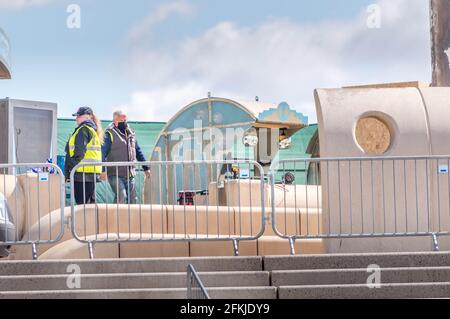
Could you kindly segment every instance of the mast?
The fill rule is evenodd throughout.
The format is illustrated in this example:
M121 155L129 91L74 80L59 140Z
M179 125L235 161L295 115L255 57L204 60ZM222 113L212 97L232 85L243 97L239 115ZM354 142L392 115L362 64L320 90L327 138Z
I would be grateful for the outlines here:
M450 87L450 5L450 0L430 0L431 31L432 67L432 86L441 87Z

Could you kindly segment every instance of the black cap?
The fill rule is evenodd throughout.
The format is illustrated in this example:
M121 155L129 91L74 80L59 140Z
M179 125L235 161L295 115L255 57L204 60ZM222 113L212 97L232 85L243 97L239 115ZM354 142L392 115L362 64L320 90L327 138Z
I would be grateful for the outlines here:
M72 115L73 116L92 115L93 115L93 110L89 107L80 107L77 112Z

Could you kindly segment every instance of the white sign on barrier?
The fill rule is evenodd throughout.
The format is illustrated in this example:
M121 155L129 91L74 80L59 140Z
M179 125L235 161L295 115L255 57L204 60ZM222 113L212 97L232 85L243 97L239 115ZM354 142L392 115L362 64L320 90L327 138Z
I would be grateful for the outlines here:
M49 180L49 173L47 172L40 172L39 175L39 181L42 182L48 182Z
M449 172L449 166L447 165L439 165L439 173L442 174L448 174Z
M240 178L242 179L246 179L250 178L250 170L248 169L240 169Z

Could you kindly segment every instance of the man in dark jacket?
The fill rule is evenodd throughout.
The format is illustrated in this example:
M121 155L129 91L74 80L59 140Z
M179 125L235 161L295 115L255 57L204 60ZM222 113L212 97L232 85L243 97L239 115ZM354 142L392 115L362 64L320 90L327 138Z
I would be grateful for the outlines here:
M113 115L113 122L106 131L104 143L102 148L103 162L145 162L146 159L137 141L134 131L128 126L127 115L120 111L116 111ZM102 180L106 180L106 175L115 195L115 202L133 204L137 203L137 198L135 184L136 170L134 166L105 167L106 171L102 176ZM146 177L150 177L150 172L149 167L143 166Z

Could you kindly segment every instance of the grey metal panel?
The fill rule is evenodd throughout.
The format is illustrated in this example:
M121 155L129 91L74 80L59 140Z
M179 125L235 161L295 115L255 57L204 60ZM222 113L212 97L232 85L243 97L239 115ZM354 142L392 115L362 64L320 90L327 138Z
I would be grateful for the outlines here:
M56 160L57 124L57 104L42 102L8 99L0 100L0 136L1 140L0 161L6 163L45 162L47 158L51 157Z

